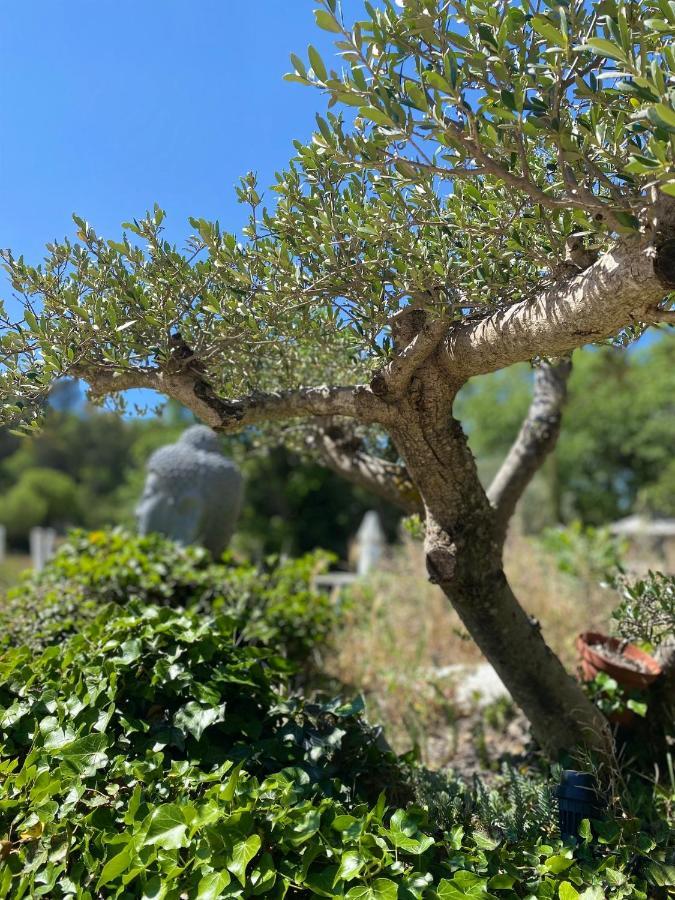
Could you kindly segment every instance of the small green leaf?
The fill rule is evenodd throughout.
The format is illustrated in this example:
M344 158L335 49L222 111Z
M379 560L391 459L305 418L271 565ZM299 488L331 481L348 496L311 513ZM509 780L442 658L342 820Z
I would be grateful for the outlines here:
M564 880L559 886L558 893L560 900L579 900L580 895L570 882Z
M334 880L334 884L341 880L349 881L357 876L365 864L366 860L356 851L346 851L342 855L338 869Z
M490 879L487 886L492 890L507 890L512 888L516 881L516 880L513 876L505 874L497 874Z
M600 38L590 38L582 45L575 48L577 50L585 50L590 49L595 51L599 55L624 62L628 62L626 56L622 49L612 42L606 39Z
M563 35L546 17L535 15L532 19L532 26L536 32L546 39L550 44L556 47L565 47L568 40L567 35Z
M229 884L231 880L230 873L226 870L210 873L202 878L198 883L196 900L218 900L224 890Z
M317 9L314 13L317 25L324 30L335 33L342 33L342 29L338 21L328 11Z
M104 734L89 734L72 742L55 754L60 757L64 763L76 770L83 777L89 777L108 763L108 758L104 751L108 745L108 740Z
M675 111L670 106L660 103L649 108L648 113L650 120L656 124L665 127L670 130L675 130Z
M229 860L227 864L228 869L232 872L242 885L246 886L246 869L250 861L255 857L261 846L261 839L258 834L252 834L247 839L237 842L234 846Z
M327 77L327 71L320 54L313 45L309 45L308 50L308 54L311 66L318 80L324 82Z
M451 95L454 93L453 88L449 81L437 72L432 70L424 73L424 79L430 86L443 93Z
M392 127L394 123L384 112L374 107L359 107L359 115L364 118L367 118L379 125Z
M104 866L102 870L96 886L97 893L101 887L114 880L128 869L131 863L133 846L130 844L110 859Z
M291 53L290 56L291 63L292 63L297 74L305 79L307 76L307 71L303 61L295 54Z
M479 897L483 900L489 900L494 896L487 892L488 879L467 870L458 870L451 880L442 879L439 884L437 893L440 900L464 900L468 897Z
M548 858L545 862L545 866L547 870L554 874L558 874L566 870L573 865L574 860L565 856L559 855L555 855Z
M632 711L637 715L641 717L645 717L647 713L648 709L648 705L646 703L631 699L627 701L627 705L628 709Z
M592 831L589 819L584 818L581 822L579 828L578 832L581 838L585 841L590 841L592 838Z
M345 896L349 900L396 900L398 893L398 888L395 882L386 878L377 878L371 884L355 886L350 889Z
M225 704L211 707L203 706L195 701L191 701L177 711L174 717L174 723L177 727L193 736L198 742L204 731L210 726L224 720L225 716Z
M622 210L616 211L612 212L615 218L623 228L633 231L638 231L640 227L639 220L633 215Z
M144 843L151 845L159 844L163 849L175 849L185 846L185 837L187 826L182 810L177 804L165 804L158 807L151 813L149 824Z

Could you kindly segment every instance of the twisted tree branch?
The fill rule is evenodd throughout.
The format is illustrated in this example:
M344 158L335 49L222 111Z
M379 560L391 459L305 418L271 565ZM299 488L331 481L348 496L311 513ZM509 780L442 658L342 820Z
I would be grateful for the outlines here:
M200 373L192 368L176 372L137 368L118 371L109 366L80 364L68 373L82 378L88 383L94 396L101 397L132 389L144 388L155 390L176 400L191 410L204 423L221 432L234 432L253 425L296 418L310 418L318 416L342 416L355 418L364 423L387 422L389 415L388 407L378 399L368 385L300 387L296 389L276 392L258 392L232 400L221 398Z
M361 441L338 427L331 426L327 428L319 428L311 434L310 441L312 447L318 451L323 463L329 468L352 483L369 491L410 514L423 512L422 500L405 466L400 465L374 456L364 451Z
M369 384L376 395L390 401L397 400L403 396L415 372L436 350L447 333L448 327L447 321L441 317L434 317L423 310L412 307L406 307L399 312L391 322L396 354L390 362L376 373Z
M622 241L576 277L550 287L533 300L523 301L477 321L468 321L451 327L443 349L443 361L450 374L467 378L477 374L486 373L539 356L553 358L563 356L580 346L609 338L634 322L653 322L654 310L668 292L675 288L675 240L647 243L637 238Z
M533 396L529 409L518 435L488 490L488 498L495 511L497 526L503 538L512 515L518 502L532 478L555 445L559 434L563 406L566 399L568 379L572 368L570 360L566 359L554 365L543 363L535 372Z

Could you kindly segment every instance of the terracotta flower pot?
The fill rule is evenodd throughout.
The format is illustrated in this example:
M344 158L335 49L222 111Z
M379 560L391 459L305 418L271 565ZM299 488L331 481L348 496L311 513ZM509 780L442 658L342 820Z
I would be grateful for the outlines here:
M585 681L590 681L601 671L614 678L621 686L628 688L646 688L658 678L662 671L660 665L656 659L632 644L623 645L618 639L595 632L586 632L579 635L576 641L576 646L580 656L582 676ZM614 657L616 653L641 665L641 671L623 664ZM610 655L604 655L597 645L610 651Z

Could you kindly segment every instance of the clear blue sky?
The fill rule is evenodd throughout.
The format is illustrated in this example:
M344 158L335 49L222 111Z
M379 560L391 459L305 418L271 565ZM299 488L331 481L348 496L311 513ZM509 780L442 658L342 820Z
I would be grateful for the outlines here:
M192 4L175 0L61 0L8 0L3 6L0 34L0 246L23 252L31 263L41 259L45 242L74 232L70 214L77 211L108 237L119 235L121 222L142 214L157 201L167 212L169 238L180 240L190 232L187 216L219 218L225 228L239 228L241 211L234 201L233 184L248 170L257 171L264 187L293 154L292 139L307 139L324 102L318 91L283 81L291 51L305 57L307 43L314 43L326 58L333 50L330 35L315 27L312 0L198 0ZM358 18L364 8L360 0L343 0L347 19ZM9 301L10 289L4 277L0 278L0 296Z

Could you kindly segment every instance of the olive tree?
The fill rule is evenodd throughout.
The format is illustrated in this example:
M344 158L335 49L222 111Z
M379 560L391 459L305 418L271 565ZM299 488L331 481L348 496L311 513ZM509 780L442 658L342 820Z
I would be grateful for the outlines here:
M290 80L320 89L330 102L309 145L296 144L296 156L277 179L265 204L252 174L243 179L237 193L251 213L241 236L202 219L190 220L194 232L182 251L165 240L160 208L126 225L120 240L105 239L77 217L77 240L50 244L45 262L36 268L7 251L3 258L26 311L22 322L4 321L1 349L4 416L29 421L51 381L63 374L85 378L94 397L109 397L133 388L151 388L186 405L204 422L222 432L277 424L304 422L313 447L333 470L423 517L428 577L439 585L530 721L536 738L552 753L576 744L606 747L605 721L547 645L538 625L521 608L503 572L502 550L509 520L528 482L556 441L573 349L592 342L632 340L645 326L674 319L669 292L675 285L675 52L675 4L642 0L535 0L403 0L366 3L363 22L344 23L336 0L318 0L317 25L334 34L338 53L332 67L310 45L307 61L293 55ZM533 400L522 428L493 483L484 490L460 422L453 417L453 399L469 378L529 360L535 368Z

